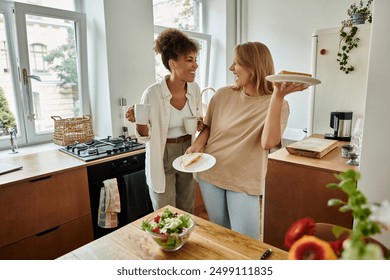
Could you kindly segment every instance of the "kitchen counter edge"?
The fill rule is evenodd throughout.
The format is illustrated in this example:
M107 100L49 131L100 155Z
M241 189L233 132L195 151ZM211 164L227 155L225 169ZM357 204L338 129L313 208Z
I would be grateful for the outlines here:
M3 161L22 165L23 169L0 175L0 188L13 184L36 179L42 177L74 169L83 168L94 165L115 160L133 155L145 153L145 149L142 149L134 151L87 162L62 152L58 150L54 150L19 156L18 157L7 158Z

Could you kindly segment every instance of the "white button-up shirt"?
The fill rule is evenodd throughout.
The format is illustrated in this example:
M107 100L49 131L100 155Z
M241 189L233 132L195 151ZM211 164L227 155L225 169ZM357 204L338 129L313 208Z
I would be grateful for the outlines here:
M165 174L163 164L163 158L168 131L171 112L171 106L170 102L172 95L169 90L166 81L169 76L168 74L163 80L152 85L145 90L142 96L141 101L142 104L150 104L151 106L149 129L149 136L141 136L135 128L135 134L139 141L146 144L146 153L145 172L148 186L156 193L164 193L166 187ZM193 116L203 117L202 108L202 101L200 89L197 83L187 83L187 90L186 97L188 100L189 107Z

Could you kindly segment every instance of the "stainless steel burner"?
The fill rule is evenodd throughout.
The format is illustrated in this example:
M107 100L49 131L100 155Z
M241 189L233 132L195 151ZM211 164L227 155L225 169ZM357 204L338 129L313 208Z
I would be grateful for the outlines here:
M97 152L97 148L95 147L91 147L87 149L87 153L90 154L96 154Z
M143 149L145 145L137 142L137 139L126 138L122 137L115 138L108 136L107 138L99 139L95 139L91 141L83 143L76 143L68 145L60 150L61 151L76 157L85 161L90 161L129 152L136 150Z

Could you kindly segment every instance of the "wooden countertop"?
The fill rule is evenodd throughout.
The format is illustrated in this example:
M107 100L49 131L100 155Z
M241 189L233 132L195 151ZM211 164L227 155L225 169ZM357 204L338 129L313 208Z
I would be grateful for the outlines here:
M64 153L58 150L47 151L7 158L1 161L16 163L22 165L23 169L0 175L0 187L4 187L9 184L12 184L28 180L32 180L40 177L65 171L77 168L81 168L97 164L122 158L128 156L142 153L146 150L143 149L93 161L85 162L70 155Z
M125 260L129 259L144 260L187 260L191 259L204 260L258 260L267 249L272 248L273 252L269 258L271 260L285 260L288 256L287 252L259 241L212 223L199 217L195 216L196 226L189 239L183 247L177 251L173 252L165 252L155 243L149 235L140 228L142 221L155 215L162 212L162 208L109 234L79 248L59 258L59 260ZM166 206L174 212L184 212L170 206Z
M268 158L270 160L282 161L288 163L306 166L309 168L316 168L321 169L338 172L343 172L349 169L357 169L357 167L346 164L347 159L341 157L341 146L345 144L349 144L350 142L338 141L338 146L327 154L321 159L301 156L289 154L286 148L282 148L270 154ZM312 135L311 137L324 137L319 135Z

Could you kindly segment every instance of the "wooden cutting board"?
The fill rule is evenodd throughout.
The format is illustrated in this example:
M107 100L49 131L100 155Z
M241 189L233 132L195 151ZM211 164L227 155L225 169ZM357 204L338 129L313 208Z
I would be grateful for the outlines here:
M325 139L319 138L309 137L302 140L298 141L286 146L287 151L291 154L296 155L309 157L316 158L321 158L334 149L338 146L338 141L336 140Z

